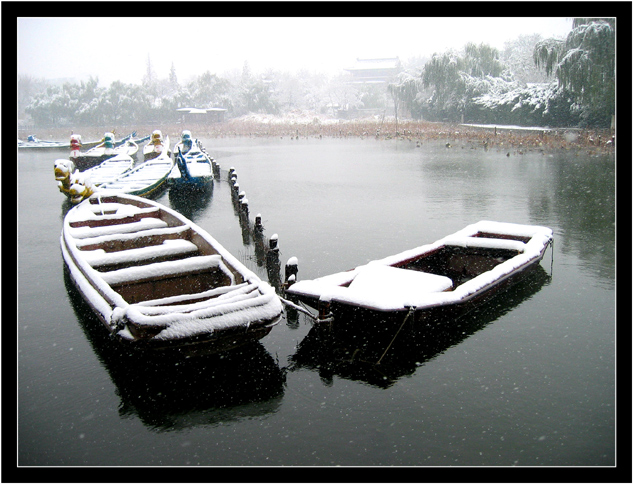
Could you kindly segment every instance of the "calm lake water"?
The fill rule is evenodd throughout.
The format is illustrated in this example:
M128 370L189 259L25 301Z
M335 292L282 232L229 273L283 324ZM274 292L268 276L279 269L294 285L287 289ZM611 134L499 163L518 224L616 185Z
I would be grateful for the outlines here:
M222 175L206 198L185 202L165 192L156 199L185 213L263 278L276 284L279 272L269 269L258 255L233 206L226 172L233 166L250 205L250 221L261 213L267 238L278 233L281 271L291 256L299 258L299 280L336 272L437 240L481 219L550 226L556 241L541 263L542 270L463 321L449 322L438 335L416 330L401 334L379 365L368 353L350 356L359 339L370 343L379 353L392 339L379 331L345 335L325 331L308 317L290 311L262 342L230 353L181 362L158 359L147 361L125 353L106 333L65 278L59 240L63 217L68 208L53 179L53 161L67 153L18 153L18 377L17 464L21 466L587 466L594 468L616 465L615 331L615 164L612 156L520 154L463 147L456 141L449 150L440 142L417 145L407 141L287 139L211 139L202 141L222 167Z

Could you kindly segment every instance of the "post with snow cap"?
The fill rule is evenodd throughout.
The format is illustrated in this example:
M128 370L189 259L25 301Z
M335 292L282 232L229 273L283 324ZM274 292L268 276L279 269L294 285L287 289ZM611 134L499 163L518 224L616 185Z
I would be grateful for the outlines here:
M293 256L287 262L285 268L285 287L286 289L296 282L298 271L298 259Z
M244 215L248 215L249 210L248 205L248 199L244 198L243 197L240 201L240 208Z
M279 251L278 242L278 234L275 233L270 237L269 242L269 250L274 252L278 252Z
M261 214L258 213L255 218L255 223L254 228L256 232L263 232L262 218Z
M269 240L269 249L266 253L266 264L269 283L278 291L280 291L282 286L279 257L278 238L278 234L273 234Z

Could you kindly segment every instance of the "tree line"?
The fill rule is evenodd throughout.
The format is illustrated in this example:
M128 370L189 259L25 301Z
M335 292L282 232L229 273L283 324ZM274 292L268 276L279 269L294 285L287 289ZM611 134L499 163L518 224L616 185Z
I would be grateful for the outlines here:
M18 117L28 116L33 125L40 127L67 126L94 126L175 123L180 116L177 109L184 107L222 107L230 118L252 113L280 115L296 110L335 115L348 110L391 111L397 116L436 121L570 127L609 127L615 110L615 19L578 19L573 20L573 29L565 39L541 39L539 35L523 36L507 44L501 52L487 45L469 43L461 50L433 54L430 59L410 59L397 77L387 84L351 84L344 74L332 77L305 71L293 74L270 70L260 75L253 74L246 62L241 72L219 75L207 71L184 83L179 83L173 64L167 78L161 79L155 74L148 56L146 73L139 85L115 81L108 87L101 87L96 77L77 83L54 84L26 76L18 77Z

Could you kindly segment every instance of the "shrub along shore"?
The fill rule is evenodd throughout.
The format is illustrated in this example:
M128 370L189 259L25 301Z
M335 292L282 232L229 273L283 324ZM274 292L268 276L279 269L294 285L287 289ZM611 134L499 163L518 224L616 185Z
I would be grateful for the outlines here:
M318 117L289 119L284 118L247 116L219 123L203 124L184 124L141 126L132 126L34 129L30 132L20 129L18 135L24 140L30 133L43 140L67 140L72 132L80 134L85 142L102 138L104 133L115 129L116 135L124 136L135 130L139 136L149 135L154 129L159 129L173 141L178 138L183 129L189 129L196 138L206 139L239 137L258 138L302 139L345 138L392 140L415 143L417 147L428 142L443 142L449 148L490 149L505 151L507 155L519 155L531 151L548 153L560 150L581 152L597 155L614 151L615 141L611 130L556 129L438 123L422 121L400 120L396 123L395 119L327 120Z

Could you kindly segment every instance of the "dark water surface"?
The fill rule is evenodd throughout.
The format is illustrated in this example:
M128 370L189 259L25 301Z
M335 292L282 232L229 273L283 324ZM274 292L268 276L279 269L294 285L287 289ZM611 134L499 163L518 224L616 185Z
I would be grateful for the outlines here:
M348 140L216 139L202 141L222 167L222 177L204 199L190 203L165 192L156 199L185 213L264 279L270 275L233 208L226 172L233 166L249 202L251 222L261 212L267 238L278 233L281 269L292 255L299 259L299 280L339 271L434 241L482 219L552 227L556 243L542 262L542 270L474 314L431 335L415 329L399 337L378 366L375 359L392 339L380 331L326 331L304 315L290 312L262 342L233 352L181 362L138 359L112 341L65 278L59 240L66 205L53 179L53 161L67 153L19 153L18 205L18 466L612 466L616 464L615 349L615 169L613 156L519 154L426 144L421 147L406 141ZM362 339L369 350L354 354Z

